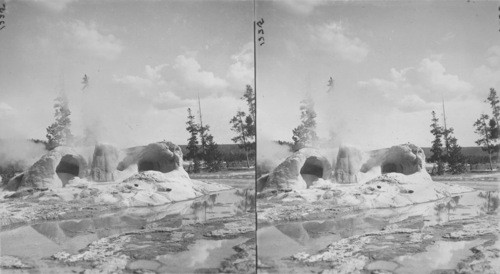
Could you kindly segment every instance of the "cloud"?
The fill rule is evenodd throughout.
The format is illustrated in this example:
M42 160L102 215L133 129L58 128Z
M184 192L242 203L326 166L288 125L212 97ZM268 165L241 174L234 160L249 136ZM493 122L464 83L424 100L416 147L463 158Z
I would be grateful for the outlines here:
M303 15L308 15L312 13L316 7L322 5L327 1L323 0L282 0L276 2L291 12L296 14Z
M384 79L374 78L367 81L362 81L358 82L358 86L363 89L373 93L384 99L385 103L392 105L404 112L413 112L428 109L434 104L440 102L443 97L446 100L459 100L464 98L469 94L473 87L471 84L462 80L456 75L452 75L447 73L443 65L438 61L425 58L419 63L417 67L410 67L399 70L392 68L389 75L389 79Z
M2 118L10 116L16 114L16 110L8 104L4 102L0 102L0 118Z
M490 88L494 88L498 90L500 86L500 69L496 69L484 65L477 68L473 70L473 78L475 83L477 83L476 86L477 95L481 98L485 97L488 93Z
M249 42L242 47L239 51L231 56L233 62L229 65L225 78L218 77L212 72L204 69L192 54L187 54L179 55L173 60L173 64L161 64L156 66L146 65L144 72L140 75L136 75L114 76L114 81L127 87L129 91L134 92L142 102L146 102L155 108L161 110L173 109L192 105L196 100L199 94L201 98L226 96L235 97L236 93L230 91L238 89L237 98L241 96L242 91L247 84L252 84L253 80L253 43Z
M110 60L114 59L120 55L123 50L123 46L121 41L111 34L104 35L97 29L97 25L94 23L86 24L78 19L72 22L64 24L67 36L70 38L70 42L73 47L98 57Z
M219 94L226 94L229 84L225 79L217 77L213 72L203 70L201 66L194 57L188 57L184 55L178 55L175 59L173 65L163 64L156 66L146 66L144 75L139 76L131 75L120 77L115 76L115 82L124 84L140 92L141 96L153 93L160 94L167 91L172 94L162 97L163 99L168 98L170 99L177 98L176 101L187 99L194 99L198 97L198 93L202 97L212 96ZM158 105L166 106L163 103Z
M159 86L166 85L166 81L162 78L161 71L169 65L165 64L162 64L154 67L147 65L145 67L145 71L144 76L137 76L129 75L121 77L114 76L115 82L121 83L129 86L143 93L147 90Z
M37 3L51 10L56 11L61 11L65 9L69 3L77 1L75 0L31 0L31 2Z
M156 108L161 110L174 109L188 106L193 104L193 100L184 100L175 95L174 93L170 92L159 92L158 95L157 100L154 101L153 106Z
M254 77L254 59L253 42L249 42L242 47L241 51L231 56L233 63L229 67L227 75L227 78L231 85L237 89L240 89L246 85L252 85Z
M487 60L488 64L492 67L499 67L500 65L500 46L496 45L491 47L487 50Z
M436 43L441 44L447 42L451 40L456 37L456 34L452 32L449 32L447 33Z
M140 97L141 101L144 101L156 108L162 110L173 109L187 106L192 102L189 100L184 100L175 94L172 87L177 84L168 84L165 76L166 70L169 66L166 64L159 64L161 65L154 66L146 65L143 76L137 76L129 75L121 77L114 76L114 81L128 87Z
M333 22L325 24L310 27L311 39L311 44L316 45L319 49L327 52L328 53L346 60L358 63L365 59L369 52L368 45L360 39L351 35L347 31L342 25L341 23Z
M474 81L476 89L476 95L482 99L484 99L487 95L489 91L489 88L495 88L498 90L500 87L500 46L494 46L490 47L487 51L486 64L478 67L474 69L472 74Z
M187 57L183 55L176 56L175 62L173 68L177 73L182 83L183 87L191 91L195 91L200 89L219 90L227 88L228 84L226 80L216 77L214 73L202 70L200 65L194 57Z
M464 95L468 92L472 90L472 86L470 83L460 80L458 76L446 73L446 70L442 64L438 61L432 60L426 58L422 60L417 68L413 70L408 70L405 74L408 82L415 86L419 85L423 88L420 96L426 101L440 101L440 97L441 93L446 99L455 99L460 96Z

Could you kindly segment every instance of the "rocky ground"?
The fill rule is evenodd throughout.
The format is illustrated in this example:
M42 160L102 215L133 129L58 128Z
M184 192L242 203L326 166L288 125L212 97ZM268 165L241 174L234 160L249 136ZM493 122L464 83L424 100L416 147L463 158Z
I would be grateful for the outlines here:
M177 217L165 218L147 223L140 228L116 234L98 239L76 253L60 252L48 254L42 259L44 268L40 269L38 263L32 260L13 256L1 255L0 266L4 272L23 273L36 272L45 270L58 273L76 272L93 273L160 273L177 272L185 267L186 261L176 260L177 256L200 257L207 256L222 246L229 245L217 258L217 263L205 268L196 264L187 272L208 273L230 272L237 273L255 273L255 222L254 207L245 205L245 210L234 216L214 218L201 222L183 221L182 215ZM3 209L2 213L2 232L26 225L42 224L48 220L81 219L95 217L105 214L111 215L119 210L119 206L106 204L89 204L84 200L65 201L57 199L40 200L38 196L29 195L20 199L1 199L0 204ZM238 174L234 176L226 173L221 176L212 176L206 179L210 183L249 187L254 181L252 174ZM196 256L181 254L194 252ZM232 209L228 208L227 216ZM248 193L254 193L251 189Z
M356 210L379 208L394 208L434 201L457 194L470 192L474 189L466 185L460 186L446 182L434 182L427 173L417 173L407 176L400 174L392 173L388 175L382 175L365 183L357 184L341 184L319 179L310 187L306 189L287 189L283 190L271 189L258 193L258 224L274 223L282 221L290 221L333 218L340 213Z
M482 218L463 221L453 221L443 225L424 228L414 228L415 224L409 221L388 227L381 231L353 236L330 244L325 249L314 254L298 253L289 258L290 268L296 269L298 273L312 272L331 273L427 273L431 272L436 273L498 273L500 256L498 241L500 230L498 226L499 216L488 215ZM439 256L451 256L452 249L448 250L444 249L440 253L436 253L434 258L429 258L420 265L403 264L402 262L416 257L429 251L437 244L450 243L459 243L460 248L464 246L461 241L465 241L470 244L469 248L471 252L459 260L454 267L443 269L426 269L425 263L432 264L433 260L439 260Z
M220 179L212 179L208 182L199 180L180 180L176 177L172 185L162 173L149 171L135 175L123 182L115 183L97 183L77 178L70 184L63 188L42 190L38 189L27 189L20 191L0 191L0 210L1 230L8 229L17 226L41 221L91 217L96 214L107 212L126 207L141 206L157 206L190 199L218 191L226 190L231 188L227 183L230 178L219 184ZM247 181L246 188L250 179L243 179ZM161 181L165 179L167 182Z
M24 225L38 223L48 221L72 219L89 218L101 214L115 211L120 209L118 206L105 204L89 204L87 201L83 200L68 202L56 200L41 201L36 197L27 197L21 200L9 199L0 200L0 206L2 210L0 211L1 231L10 229Z
M500 273L500 218L498 208L498 193L500 182L498 174L457 176L453 175L433 177L433 180L452 185L457 184L497 195L489 199L487 208L475 209L478 213L449 221L429 225L425 215L406 215L404 211L399 212L396 221L378 227L374 226L371 232L359 232L359 234L343 236L338 240L325 242L322 248L300 252L278 258L278 262L259 256L258 268L260 273L397 273ZM306 242L298 245L306 249L307 243L316 237L330 239L332 234L343 233L334 229L315 235L315 228L310 224L316 222L320 226L325 226L325 220L341 220L350 214L367 210L356 206L343 206L321 199L307 203L292 191L284 192L275 191L274 193L261 193L258 197L258 205L257 209L259 230L273 226L295 241L290 242L297 246L296 242ZM374 224L378 209L371 209L366 218ZM436 202L435 207L446 207L450 204ZM425 211L425 204L415 206L418 210ZM440 260L448 260L448 264L436 265ZM462 206L458 201L458 207Z
M74 269L86 273L170 273L168 263L163 262L162 258L171 256L175 259L175 255L186 251L199 240L221 240L240 239L240 243L233 247L234 252L220 263L217 267L196 269L196 273L218 273L222 272L241 273L252 273L255 269L255 225L252 213L237 217L211 220L202 224L196 224L173 228L166 226L161 222L150 224L139 230L124 233L102 238L92 243L77 254L70 254L64 251L49 255L43 259L48 266L47 268L58 273L65 273ZM0 265L4 270L37 269L34 265L13 256L0 256Z
M246 215L236 218L230 218L215 220L202 224L191 225L178 228L165 227L160 223L156 223L143 229L100 239L99 241L93 243L79 253L72 255L62 251L49 257L56 263L61 264L61 268L68 266L73 267L77 266L83 269L90 269L89 272L111 272L116 271L128 273L143 273L147 272L160 273L169 272L169 266L162 263L161 257L178 253L188 250L189 246L201 239L225 239L244 238L244 242L233 247L235 254L227 258L217 267L205 269L201 268L195 271L203 273L237 272L248 273L255 268L254 221Z

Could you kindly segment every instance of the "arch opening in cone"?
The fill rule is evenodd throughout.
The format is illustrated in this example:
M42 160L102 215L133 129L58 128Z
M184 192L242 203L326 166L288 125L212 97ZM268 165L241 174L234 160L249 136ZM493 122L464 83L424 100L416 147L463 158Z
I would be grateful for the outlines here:
M307 158L304 164L300 170L300 173L302 177L306 182L308 186L319 179L324 177L324 169L322 161L318 158L314 156L312 156Z
M398 168L398 166L394 163L388 162L390 163L385 163L382 165L381 172L383 174L395 172L398 173L402 173L402 167Z
M148 160L143 160L138 163L138 170L139 172L143 171L147 171L151 170L156 171L161 171L159 162L158 161Z
M73 156L71 155L64 155L59 163L56 168L56 173L64 185L65 185L71 180L74 178L79 176L80 170L79 163L77 159Z

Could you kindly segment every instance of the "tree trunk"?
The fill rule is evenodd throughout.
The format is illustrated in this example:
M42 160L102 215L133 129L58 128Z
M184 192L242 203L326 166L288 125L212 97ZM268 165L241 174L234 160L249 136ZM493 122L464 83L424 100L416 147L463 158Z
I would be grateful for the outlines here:
M245 151L247 164L247 168L250 168L248 154L248 150L247 146L245 133L243 125L243 122L241 116L239 116L241 132L242 136L242 139Z
M247 168L250 168L249 161L248 152L249 151L245 150L247 164Z
M490 151L488 151L489 155L489 160L490 168L491 172L493 170L492 163L492 155L491 157L492 152Z

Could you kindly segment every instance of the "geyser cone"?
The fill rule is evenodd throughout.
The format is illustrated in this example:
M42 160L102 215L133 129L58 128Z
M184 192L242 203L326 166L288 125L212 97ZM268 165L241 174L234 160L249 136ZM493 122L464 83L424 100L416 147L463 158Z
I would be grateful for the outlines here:
M118 170L123 170L136 163L139 172L152 170L164 173L170 172L174 170L182 169L182 152L180 147L170 142L163 141L163 142L154 143L150 144L145 147L137 148L130 150L129 154L118 166Z

